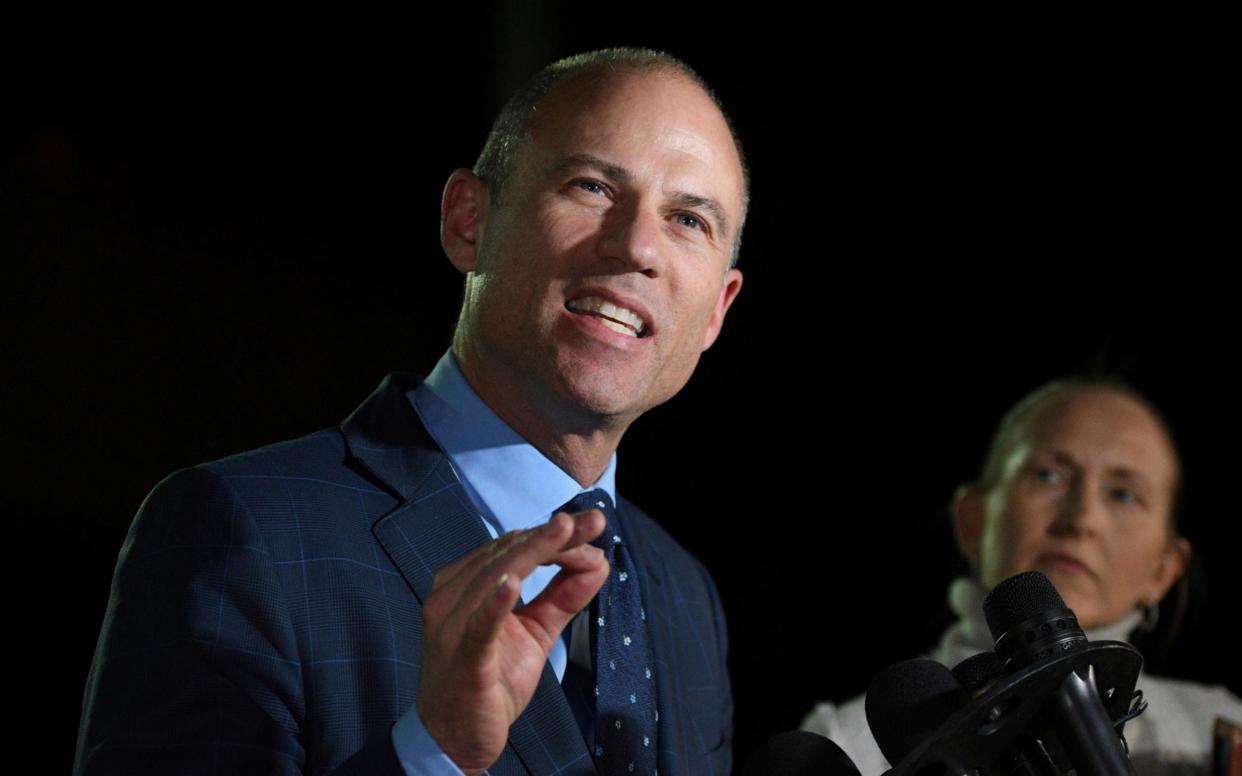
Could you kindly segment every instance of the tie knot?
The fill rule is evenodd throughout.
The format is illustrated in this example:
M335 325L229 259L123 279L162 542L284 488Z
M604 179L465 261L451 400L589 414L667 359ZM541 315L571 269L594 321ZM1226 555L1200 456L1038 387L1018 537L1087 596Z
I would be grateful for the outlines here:
M601 489L596 489L578 494L563 506L560 511L576 513L598 508L605 516L607 521L605 531L591 543L596 546L606 550L608 547L621 544L621 540L619 532L613 503L607 492Z

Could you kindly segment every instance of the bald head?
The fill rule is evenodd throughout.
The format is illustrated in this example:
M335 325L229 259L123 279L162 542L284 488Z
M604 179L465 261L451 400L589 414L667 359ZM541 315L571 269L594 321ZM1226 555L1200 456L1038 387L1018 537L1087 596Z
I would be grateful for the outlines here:
M638 48L611 48L575 55L552 63L534 75L515 92L499 113L473 169L474 173L488 184L489 204L494 208L503 207L505 186L515 169L515 161L529 140L533 129L549 110L551 101L565 96L564 92L583 92L601 88L608 80L624 72L643 71L667 73L683 77L697 86L711 101L724 120L735 148L743 182L740 219L735 228L730 265L736 264L739 255L742 230L748 211L749 197L749 174L740 140L734 127L718 98L702 78L686 63L664 52Z

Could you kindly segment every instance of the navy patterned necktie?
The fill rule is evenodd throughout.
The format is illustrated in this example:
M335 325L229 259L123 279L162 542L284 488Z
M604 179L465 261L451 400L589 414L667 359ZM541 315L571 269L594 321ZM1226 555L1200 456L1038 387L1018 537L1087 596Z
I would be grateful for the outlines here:
M637 574L620 532L612 500L605 491L597 489L577 496L561 508L572 513L593 509L601 510L607 519L607 528L592 544L603 550L610 566L609 575L590 607L590 638L595 677L573 671L566 674L567 694L579 691L588 710L588 742L598 772L607 776L635 774L657 776L656 733L659 716L656 699L655 667Z

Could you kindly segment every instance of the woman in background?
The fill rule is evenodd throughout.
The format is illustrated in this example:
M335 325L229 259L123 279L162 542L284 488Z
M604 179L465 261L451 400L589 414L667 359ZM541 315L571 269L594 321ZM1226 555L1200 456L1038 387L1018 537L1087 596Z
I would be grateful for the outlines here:
M974 573L950 584L949 604L959 618L929 655L948 667L994 646L980 607L985 593L1001 581L1023 571L1038 570L1049 577L1092 640L1127 640L1136 629L1150 629L1162 598L1186 571L1191 546L1178 534L1176 508L1181 479L1180 460L1166 425L1148 401L1133 389L1112 383L1070 380L1051 383L1031 393L1006 414L995 435L978 482L960 487L951 508L956 541ZM1141 674L1138 684L1149 708L1124 726L1131 758L1137 774L1208 772L1211 762L1212 726L1218 716L1242 725L1242 702L1223 688ZM819 704L804 721L803 728L830 737L845 750L865 776L876 776L889 767L870 734L861 696L841 705Z

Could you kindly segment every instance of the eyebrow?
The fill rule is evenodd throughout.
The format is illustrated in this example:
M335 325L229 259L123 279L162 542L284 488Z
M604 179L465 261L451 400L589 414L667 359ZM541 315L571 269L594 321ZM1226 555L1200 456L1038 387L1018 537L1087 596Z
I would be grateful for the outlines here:
M623 184L631 183L633 177L626 168L588 153L577 153L561 158L549 168L549 172L554 175L566 173L575 168L586 167L594 168L606 176ZM674 201L681 207L706 211L720 234L727 237L729 233L729 222L726 212L718 201L710 197L682 191L673 194Z

